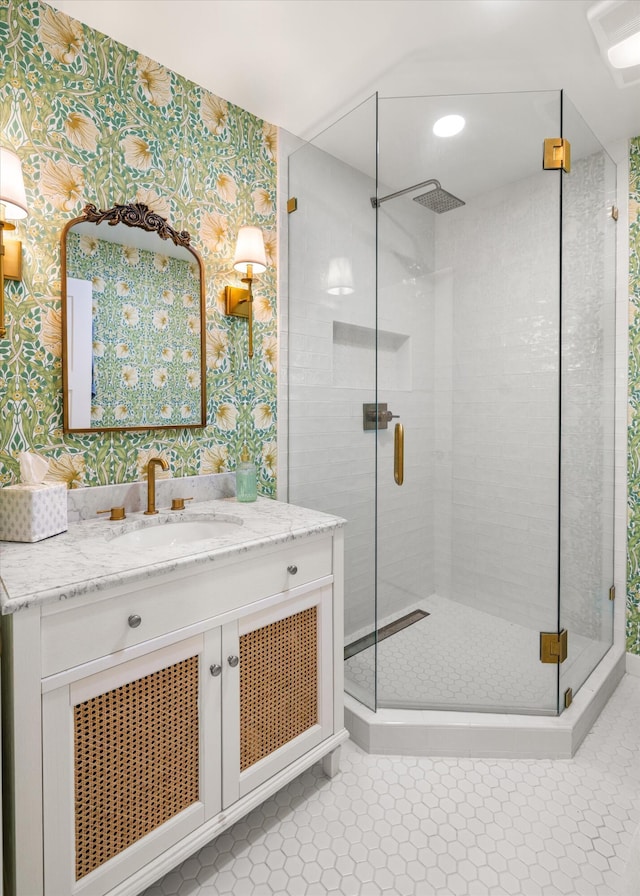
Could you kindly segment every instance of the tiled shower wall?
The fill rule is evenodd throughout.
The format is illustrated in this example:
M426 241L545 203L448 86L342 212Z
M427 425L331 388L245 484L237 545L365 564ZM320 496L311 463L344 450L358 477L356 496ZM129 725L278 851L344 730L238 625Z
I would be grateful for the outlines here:
M378 217L378 307L379 401L385 403L404 428L404 484L399 488L394 479L394 418L378 436L378 617L382 619L407 607L435 587L434 533L439 523L433 514L434 468L434 363L437 344L433 337L435 330L435 282L433 274L433 258L435 215L403 196L380 206Z
M443 596L532 627L553 625L556 611L558 427L558 291L559 275L558 174L543 173L470 200L465 208L441 216L436 230L436 262L439 270L448 272L437 299L444 333L435 336L440 346L438 390L441 409L449 407L450 420L442 420L439 440L443 443L436 462L437 499L436 514L450 536L437 546L436 590Z
M405 424L407 457L404 488L393 485L392 426L379 434L378 617L400 609L432 591L535 629L555 628L557 606L559 235L557 174L547 172L467 202L467 207L438 217L403 198L382 206L379 213L379 398ZM375 264L366 198L373 186L366 178L311 147L305 147L295 164L300 219L292 227L292 252L304 251L295 234L319 244L330 234L341 254L352 254L355 294L336 298L326 294L321 270L292 271L290 418L291 422L290 499L340 513L347 517L346 633L373 624L373 434L361 432L361 403L372 390L374 347L368 329L374 326L373 287L365 266ZM578 472L583 494L575 484L563 495L565 511L573 506L582 522L574 566L596 551L596 530L576 511L599 490L612 468L589 470L588 453L583 453L586 466ZM603 368L603 333L597 333L600 351L591 368L597 411L605 407L601 387ZM578 165L573 178L574 206L584 212L579 183L592 190L593 167L581 174ZM600 619L574 610L592 638L601 635ZM585 330L599 326L599 308L582 308ZM593 436L610 439L611 416L604 424ZM347 207L351 214L340 224L338 211ZM581 236L581 252L594 254ZM593 339L585 350L593 363ZM601 209L603 196L592 197ZM299 197L309 190L307 205Z
M436 513L446 534L436 549L436 590L439 594L535 629L555 628L557 615L559 424L559 283L558 174L544 173L471 201L460 215L442 216L437 228L436 263L445 272L435 301L450 309L439 313L439 352L444 365L436 371L438 406L448 407L452 418L438 421L437 441L451 440L436 451ZM608 642L611 636L611 610L607 595L613 580L613 447L615 356L614 223L606 211L615 199L612 166L601 153L576 162L563 182L562 373L562 624L574 634ZM456 337L447 357L452 330Z
M616 169L610 157L599 151L573 161L570 175L563 179L562 303L562 450L561 461L562 513L561 612L561 626L573 635L588 637L599 660L611 642L612 608L608 593L614 582L614 484L616 344L616 232L624 233L609 212L616 203Z
M289 220L291 258L311 258L310 264L290 266L289 353L289 500L343 515L349 522L346 532L345 591L346 595L345 627L347 634L373 625L375 552L374 507L375 455L378 450L380 470L378 552L381 614L397 609L410 601L418 582L432 588L431 517L423 511L431 489L432 459L421 447L432 440L432 344L421 336L432 331L433 285L426 259L417 258L412 244L431 247L433 241L423 232L430 227L429 218L418 208L411 209L415 220L392 209L379 216L385 244L377 259L380 278L377 339L380 359L378 397L407 428L405 475L410 487L401 489L394 484L393 455L394 420L380 434L363 430L363 402L375 402L375 263L375 215L369 199L376 192L372 180L310 145L298 151L290 169L290 192L298 198L298 209ZM340 296L327 293L330 261L338 256L350 258L354 293Z

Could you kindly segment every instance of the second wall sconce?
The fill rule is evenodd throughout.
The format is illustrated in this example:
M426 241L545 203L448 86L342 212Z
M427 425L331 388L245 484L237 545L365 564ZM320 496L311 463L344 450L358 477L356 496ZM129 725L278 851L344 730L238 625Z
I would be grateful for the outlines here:
M248 318L248 357L253 358L253 313L252 306L253 300L252 285L254 274L265 272L267 266L263 235L261 228L254 226L244 226L239 229L233 265L234 269L246 275L241 278L242 282L248 284L246 289L229 286L225 287L225 314L232 316Z
M22 247L19 241L4 242L3 236L5 230L14 230L15 226L7 221L7 218L18 219L26 218L28 212L20 159L13 151L0 147L0 338L6 337L6 328L4 322L4 279L21 280Z

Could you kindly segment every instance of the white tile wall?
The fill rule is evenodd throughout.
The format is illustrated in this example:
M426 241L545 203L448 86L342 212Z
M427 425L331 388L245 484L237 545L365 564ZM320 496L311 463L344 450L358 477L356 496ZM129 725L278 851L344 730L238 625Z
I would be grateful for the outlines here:
M562 406L562 520L561 625L573 635L609 642L612 634L612 607L607 595L613 579L614 525L613 509L614 489L615 337L615 242L616 224L608 212L615 200L615 169L612 161L599 152L573 161L571 173L563 180L563 272L562 295L563 323Z
M432 577L431 528L432 515L425 511L430 495L432 456L422 448L432 440L433 289L430 277L407 255L406 218L396 210L379 212L379 224L385 248L379 257L378 346L379 351L378 396L407 428L405 472L410 488L401 492L393 480L393 424L379 435L362 429L362 403L376 400L375 213L368 198L375 192L372 180L309 145L296 153L291 191L298 197L298 212L288 221L292 252L313 246L312 263L290 270L289 435L289 500L342 514L350 521L346 531L346 631L373 626L374 564L374 482L376 449L380 468L379 506L383 523L378 532L381 601L389 611L414 599L415 590ZM326 275L332 255L350 258L355 292L344 297L326 293ZM428 237L429 217L413 206L415 242L421 239L430 250L433 242Z
M529 627L543 629L554 626L557 564L556 547L558 427L558 184L555 175L542 174L468 201L466 207L441 216L436 231L436 264L440 272L438 320L446 325L446 338L439 341L438 422L445 417L435 512L448 536L436 554L436 591L443 596Z

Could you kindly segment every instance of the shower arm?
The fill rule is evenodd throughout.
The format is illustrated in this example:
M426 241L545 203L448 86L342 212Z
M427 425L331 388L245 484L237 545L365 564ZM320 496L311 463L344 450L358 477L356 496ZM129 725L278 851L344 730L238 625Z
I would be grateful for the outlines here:
M371 197L371 203L373 208L379 207L383 202L387 201L424 187L431 185L435 185L436 189L442 189L439 181L435 179L430 179L399 191L397 191L380 198Z

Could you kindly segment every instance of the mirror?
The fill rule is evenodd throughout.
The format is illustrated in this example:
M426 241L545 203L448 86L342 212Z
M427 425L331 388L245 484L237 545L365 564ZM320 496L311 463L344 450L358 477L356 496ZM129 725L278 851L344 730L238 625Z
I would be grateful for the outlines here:
M64 432L84 432L206 426L205 326L205 297L203 264L186 231L177 232L160 216L142 204L118 205L105 211L89 203L81 216L72 220L62 229L61 244Z

